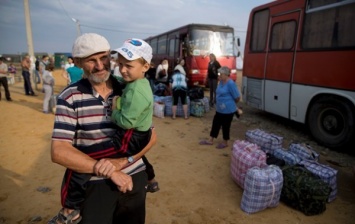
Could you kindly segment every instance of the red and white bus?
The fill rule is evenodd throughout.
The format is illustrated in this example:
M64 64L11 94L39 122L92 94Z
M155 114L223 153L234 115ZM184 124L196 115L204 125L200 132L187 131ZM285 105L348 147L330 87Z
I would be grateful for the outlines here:
M307 125L314 138L321 144L331 148L337 148L350 145L355 134L355 0L279 0L254 8L250 15L246 40L244 55L242 90L244 102L251 106Z
M169 75L173 72L172 70L176 65L178 59L185 59L186 65L185 69L189 80L189 86L197 85L204 86L205 84L209 60L209 54L214 53L221 66L228 66L231 70L231 78L236 81L236 62L234 28L228 26L224 26L203 24L189 24L148 38L144 40L149 43L153 49L153 58L152 60L157 66L164 57L169 60Z

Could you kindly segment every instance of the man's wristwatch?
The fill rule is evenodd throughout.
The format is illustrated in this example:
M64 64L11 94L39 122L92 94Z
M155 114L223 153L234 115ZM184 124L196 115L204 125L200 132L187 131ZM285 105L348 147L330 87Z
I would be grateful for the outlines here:
M130 156L127 158L128 162L129 163L133 163L134 161L134 160L133 156Z

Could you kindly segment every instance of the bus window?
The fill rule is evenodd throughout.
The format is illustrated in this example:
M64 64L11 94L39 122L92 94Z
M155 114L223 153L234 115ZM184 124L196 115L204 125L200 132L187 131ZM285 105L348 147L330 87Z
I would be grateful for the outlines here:
M267 32L269 17L269 10L267 9L255 13L253 17L252 31L251 36L252 34L251 41L251 51L262 51L265 49L266 45L267 36Z
M209 53L213 53L217 56L234 56L234 35L231 31L230 33L226 32L216 32L209 30L203 30L195 29L190 31L189 38L188 51L190 55L197 56L201 55L203 56L211 54Z
M351 1L342 1L343 4L337 4L329 5L326 7L318 7L325 5L325 1L313 1L315 0L309 2L309 8L313 8L306 13L303 32L302 45L303 49L330 48L355 47L355 4L345 4ZM334 3L339 1L331 0L333 1L327 1L327 4Z
M165 35L160 37L159 36L158 45L158 50L157 54L166 54L167 52L166 53L167 47L167 36Z
M167 54L171 57L174 57L175 49L175 47L176 43L175 45L176 39L170 39L169 44L169 54Z
M152 52L153 56L155 54L157 54L157 38L155 38L151 40L150 43L150 44L152 48Z
M286 21L288 22L283 22L277 23L272 27L271 44L271 50L277 51L278 50L289 50L292 48L294 41L296 29L296 22L294 21Z

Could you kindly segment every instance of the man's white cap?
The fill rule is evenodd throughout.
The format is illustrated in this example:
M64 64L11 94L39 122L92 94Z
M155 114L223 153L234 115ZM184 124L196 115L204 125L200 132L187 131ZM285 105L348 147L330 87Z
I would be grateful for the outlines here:
M143 40L134 38L133 38L126 40L121 47L114 50L114 52L118 52L120 54L125 58L130 61L135 60L139 58L143 58L148 63L150 63L153 56L152 53L152 49L150 45Z
M100 35L95 33L85 33L77 38L74 43L72 50L72 55L75 59L75 57L80 58L84 58L97 53L102 52L108 51L110 50L110 46L107 40L107 39Z

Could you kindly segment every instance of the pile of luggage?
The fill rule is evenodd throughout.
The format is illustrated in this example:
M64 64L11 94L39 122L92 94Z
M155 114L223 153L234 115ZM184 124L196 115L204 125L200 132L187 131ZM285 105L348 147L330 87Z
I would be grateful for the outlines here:
M245 140L236 140L233 145L230 170L232 178L243 190L241 205L241 209L245 212L250 214L258 212L270 207L277 207L280 201L302 212L306 215L315 215L323 213L326 209L326 203L335 200L337 193L337 171L329 166L319 163L319 154L308 145L301 143L291 143L287 149L283 149L283 137L258 129L246 131Z
M188 116L203 117L205 113L209 112L210 109L209 104L209 100L206 96L205 98L203 90L201 87L194 87L189 90L187 95ZM173 99L171 95L167 94L167 89L166 85L160 83L155 86L154 97L154 111L153 115L160 118L164 118L166 116L172 116L172 111ZM177 106L176 116L180 117L184 117L183 108L180 99Z

